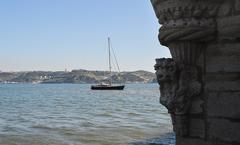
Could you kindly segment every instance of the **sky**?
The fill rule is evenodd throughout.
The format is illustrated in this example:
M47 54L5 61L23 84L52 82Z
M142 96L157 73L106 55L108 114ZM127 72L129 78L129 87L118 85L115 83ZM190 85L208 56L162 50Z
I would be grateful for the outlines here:
M127 71L144 70L154 72L153 67L155 63L155 58L166 57L170 57L169 50L165 47L161 46L157 38L158 34L159 25L150 2L150 0L59 0L0 0L0 71L35 71L39 70L46 71L57 71L78 69L99 70L108 70L108 64L107 37L110 37L114 49L116 54L121 71Z

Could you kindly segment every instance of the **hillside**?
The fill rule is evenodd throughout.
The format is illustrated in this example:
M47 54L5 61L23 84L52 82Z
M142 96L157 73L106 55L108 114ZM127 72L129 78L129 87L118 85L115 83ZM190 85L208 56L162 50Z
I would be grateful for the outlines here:
M79 84L92 83L107 82L110 80L110 76L109 72L105 71L99 71L77 70L73 70L70 72L59 71L57 72L44 71L22 72L0 72L0 83L75 83ZM144 71L136 71L132 72L123 72L119 73L113 72L111 78L112 78L112 82L117 83L152 83L156 82L155 75L155 74L150 72Z

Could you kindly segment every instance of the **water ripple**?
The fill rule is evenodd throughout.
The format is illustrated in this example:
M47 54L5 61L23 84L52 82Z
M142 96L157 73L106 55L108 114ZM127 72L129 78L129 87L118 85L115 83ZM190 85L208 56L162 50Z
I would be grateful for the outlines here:
M128 84L125 91L90 91L90 85L56 84L52 85L42 84L37 85L25 84L0 84L0 111L0 145L45 145L47 144L56 145L122 145L131 142L136 142L150 138L159 138L160 137L171 131L171 124L170 119L166 109L159 104L159 93L157 84L144 84L134 85ZM150 141L148 140L144 143L154 142L159 143L158 139L153 139ZM174 137L168 140L174 141ZM169 141L163 140L166 144Z

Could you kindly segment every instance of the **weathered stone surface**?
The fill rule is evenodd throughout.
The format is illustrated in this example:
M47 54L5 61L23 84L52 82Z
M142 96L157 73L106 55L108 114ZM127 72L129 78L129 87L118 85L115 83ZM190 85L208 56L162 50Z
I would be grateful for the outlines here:
M238 72L230 72L232 73L226 72L220 72L216 73L216 72L214 73L206 73L205 79L210 82L213 81L240 81L240 73Z
M160 87L161 93L163 97L159 100L171 100L169 101L161 101L168 109L171 114L176 135L187 136L189 132L189 115L192 104L192 99L199 97L202 89L201 74L199 74L200 69L197 62L202 52L206 46L206 42L214 39L217 31L216 23L213 18L217 15L218 8L220 5L219 1L212 0L204 1L197 1L199 7L195 7L196 1L185 0L151 0L156 14L162 27L160 28L159 39L162 44L169 47L171 54L173 58L170 62L174 63L176 68L174 74L175 81L160 79L165 75L161 73L170 68L163 65L166 60L164 59L158 59L155 67L158 81L161 86L169 86L167 87ZM166 93L170 91L174 93ZM209 5L212 8L208 8Z
M160 103L164 105L168 110L168 111L171 115L175 133L182 136L188 135L189 131L188 129L189 127L189 119L188 114L189 114L192 102L192 99L194 99L200 94L202 87L200 80L198 76L198 67L193 65L183 64L177 64L173 59L167 58L169 59L163 58L161 59L157 59L156 62L155 68L158 82L160 85L161 96L160 99Z
M240 42L238 41L230 42L226 41L225 43L221 42L222 43L216 43L212 44L207 47L206 52L205 54L207 58L205 59L210 59L210 57L213 58L217 56L230 57L234 56L237 57L240 52Z
M215 35L217 31L216 23L214 19L218 13L218 9L220 6L223 0L204 0L200 1L184 0L151 0L157 17L158 17L159 21L162 26L160 30L159 39L162 44L168 46L168 44L174 43L177 41L186 41L203 42L208 41L214 39L213 35Z
M239 66L240 62L239 64L240 60L239 57L235 56L236 57L232 56L234 57L228 56L229 57L219 56L221 57L216 57L208 59L206 61L208 65L206 67L206 71L209 72L239 72L240 68Z
M213 140L209 141L211 140L206 140L194 138L185 138L177 137L176 140L176 145L235 145L237 144L233 144L229 142L222 142L214 140L213 142Z
M206 71L207 73L218 72L240 72L240 59L239 55L240 51L240 42L238 43L234 42L236 43L227 43L225 44L221 43L216 45L212 45L207 48L206 51L205 56L206 60Z
M161 44L169 47L172 57L171 62L174 62L175 71L174 72L174 81L159 80L160 85L164 84L165 88L160 88L162 94L164 95L163 102L168 109L173 121L174 130L177 136L177 145L240 145L240 64L240 0L151 0L157 17L161 26L159 33L159 40ZM171 70L171 67L158 65L156 69L158 78L161 78L163 70ZM179 107L182 111L176 111ZM184 77L180 76L185 73ZM192 71L194 67L196 71Z
M209 135L210 139L218 140L222 141L226 141L231 142L236 144L240 144L240 122L236 122L224 119L209 119Z
M233 40L237 38L240 38L240 16L232 16L230 17L222 18L218 20L219 34L220 39L233 39Z
M193 99L190 111L190 114L199 114L203 113L204 101L202 99L198 98L194 100Z
M238 92L221 92L209 93L207 97L208 97L207 111L209 116L212 117L220 117L236 119L240 119L240 91Z
M222 91L220 92L229 91L240 91L240 81L226 81L212 80L208 80L206 83L205 89L207 90L205 91L211 91L209 92L218 91Z
M219 16L217 20L219 36L220 39L228 39L233 40L240 37L240 14L239 16L240 8L239 0L225 0L221 7L220 8L219 12Z
M197 137L204 138L205 136L205 123L203 119L192 119L190 120L189 133L191 137Z

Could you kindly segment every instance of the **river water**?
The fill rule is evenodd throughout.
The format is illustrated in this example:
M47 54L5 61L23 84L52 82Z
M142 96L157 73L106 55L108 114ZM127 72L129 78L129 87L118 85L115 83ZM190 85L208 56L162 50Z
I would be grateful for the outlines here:
M113 145L136 144L143 144L149 142L161 142L161 144L170 144L174 142L171 132L171 125L170 118L165 108L159 104L159 92L157 84L127 84L124 91L94 91L90 90L90 85L74 84L0 84L0 144L3 145Z

